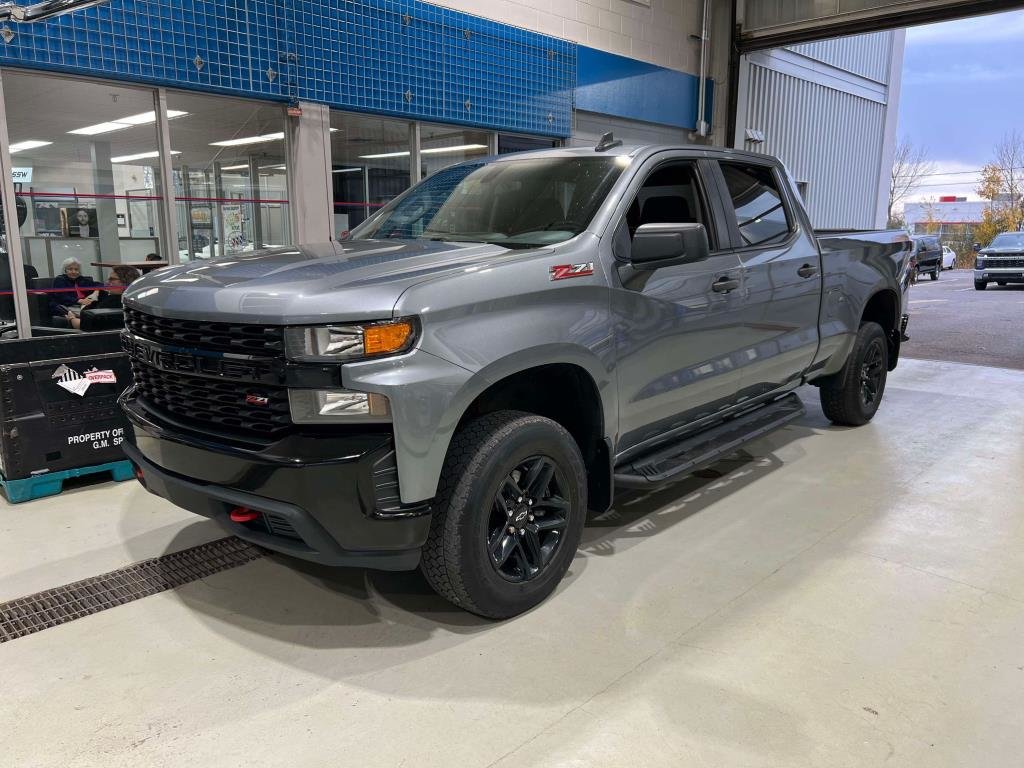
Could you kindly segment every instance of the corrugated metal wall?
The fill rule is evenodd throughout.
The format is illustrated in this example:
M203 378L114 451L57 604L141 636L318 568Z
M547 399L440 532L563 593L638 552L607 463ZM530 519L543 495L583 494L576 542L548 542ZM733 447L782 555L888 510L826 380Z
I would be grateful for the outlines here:
M781 157L796 180L808 182L806 201L813 227L873 229L878 185L878 168L884 133L886 105L750 63L749 72L746 127L764 131L764 142L746 142L745 149Z
M892 32L878 32L791 46L789 50L883 84L888 83L893 41Z

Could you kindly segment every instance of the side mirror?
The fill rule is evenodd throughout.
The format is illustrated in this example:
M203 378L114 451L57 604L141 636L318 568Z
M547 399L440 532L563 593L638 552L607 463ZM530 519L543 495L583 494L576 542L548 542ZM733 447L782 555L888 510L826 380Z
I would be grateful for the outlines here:
M708 258L710 252L706 229L702 224L692 223L654 223L638 226L632 241L630 261L634 268L640 270L654 270L664 267L700 261Z
M980 251L981 247L980 243L975 242L973 245L973 249L975 253L976 252Z

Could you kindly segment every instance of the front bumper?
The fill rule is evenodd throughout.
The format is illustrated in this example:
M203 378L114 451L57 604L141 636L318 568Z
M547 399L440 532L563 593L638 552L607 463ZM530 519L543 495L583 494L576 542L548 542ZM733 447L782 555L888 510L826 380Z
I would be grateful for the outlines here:
M1018 268L1010 268L1006 269L994 268L974 269L974 279L979 282L984 281L991 282L996 281L1019 282L1024 282L1024 269Z
M179 429L149 413L129 390L121 401L130 425L124 449L129 459L142 471L142 482L149 491L189 511L214 519L240 538L277 551L327 565L343 565L391 570L410 570L416 568L430 525L430 504L402 505L395 502L397 477L393 441L389 432L332 433L323 431L292 435L267 446L256 447L216 442L214 438ZM230 512L241 507L260 514L252 521L241 523L230 520Z

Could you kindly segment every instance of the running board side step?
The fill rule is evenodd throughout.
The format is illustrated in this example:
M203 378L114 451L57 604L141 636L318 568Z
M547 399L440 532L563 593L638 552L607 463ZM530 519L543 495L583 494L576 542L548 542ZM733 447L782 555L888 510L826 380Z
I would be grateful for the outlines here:
M632 460L616 468L614 478L616 487L648 490L684 476L716 462L741 446L802 416L806 412L803 404L794 392L709 429Z

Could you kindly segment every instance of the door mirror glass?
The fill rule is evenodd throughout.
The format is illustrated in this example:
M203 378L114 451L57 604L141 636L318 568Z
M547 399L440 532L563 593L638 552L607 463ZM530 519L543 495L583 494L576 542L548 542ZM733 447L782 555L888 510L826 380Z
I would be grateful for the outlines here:
M652 270L667 266L696 262L708 258L709 252L707 232L704 226L698 223L654 223L640 225L635 232L632 243L630 260L635 269Z

